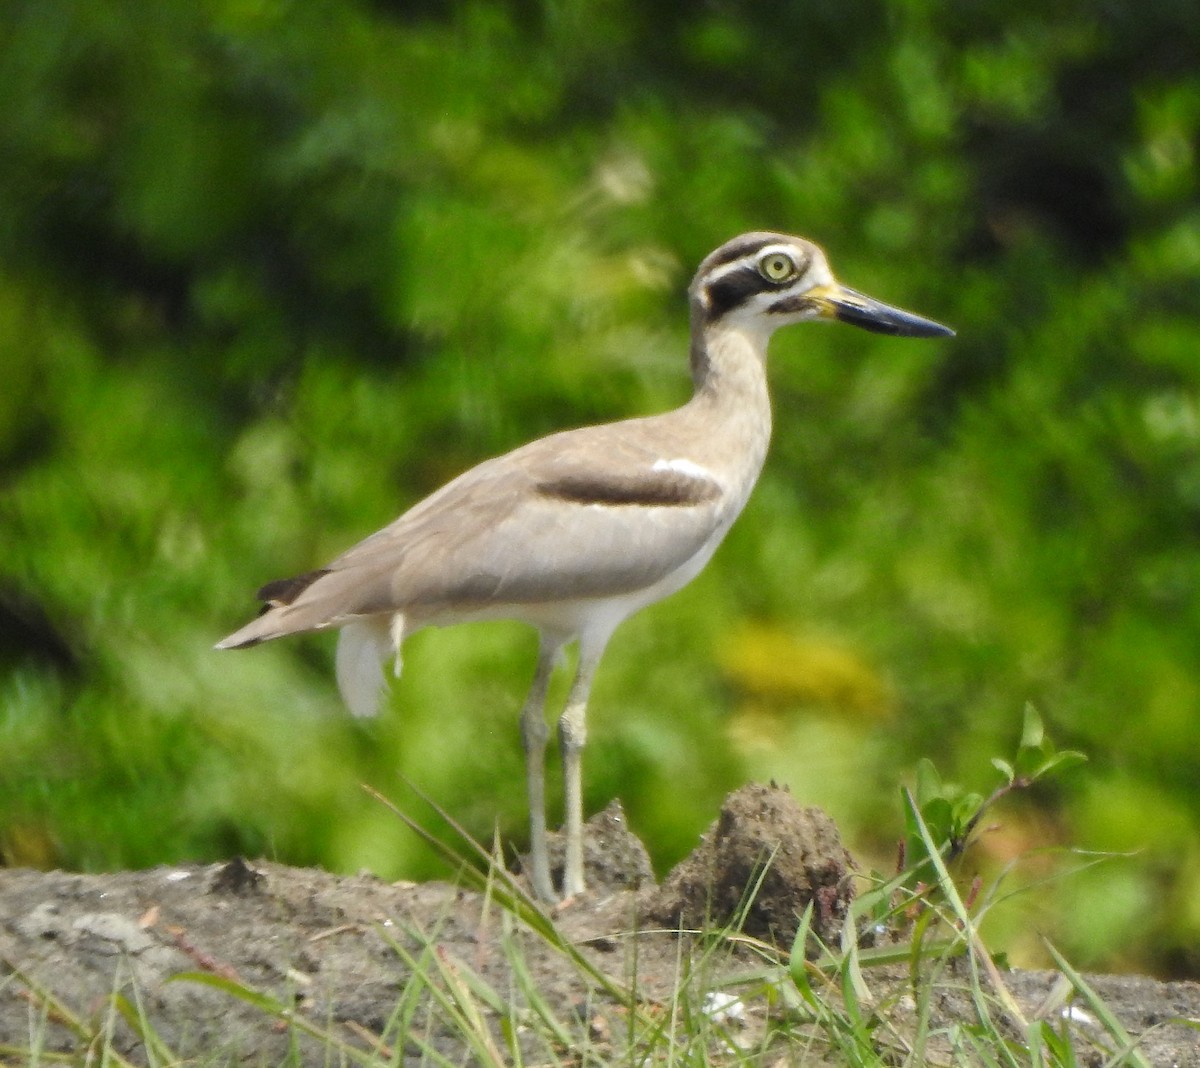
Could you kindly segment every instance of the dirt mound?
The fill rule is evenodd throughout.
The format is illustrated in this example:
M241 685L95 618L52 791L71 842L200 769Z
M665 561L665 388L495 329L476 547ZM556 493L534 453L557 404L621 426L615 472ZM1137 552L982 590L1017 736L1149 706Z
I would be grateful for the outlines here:
M732 796L698 850L659 889L652 884L644 849L629 832L618 807L605 810L588 824L591 890L554 912L555 926L571 949L564 953L499 907L492 897L443 883L389 884L369 876L343 877L266 862L174 866L99 876L0 869L0 1062L31 1046L42 1059L60 1053L82 1056L102 1041L137 1063L147 1063L146 1040L111 1008L119 992L176 1056L214 1064L236 1060L249 1064L345 1062L335 1043L396 1054L398 1060L475 1062L478 1042L517 1043L524 1063L556 1063L576 1054L588 1064L621 1058L629 1017L610 985L637 986L640 1002L651 1015L679 1002L681 973L703 985L688 1011L704 1013L724 974L689 967L691 944L652 920L667 914L691 923L709 915L727 919L749 886L760 883L760 900L746 913L747 925L785 941L810 897L823 924L832 924L848 902L848 858L829 820L772 788L754 787ZM1102 977L1094 984L1133 1033L1177 1016L1200 1017L1200 986ZM1142 1048L1151 1063L1200 1067L1200 1046L1192 1030L1158 1026ZM758 995L739 1020L745 1048L761 1050L765 1064L778 1060L767 1025L768 999ZM1031 1016L1058 978L1053 973L1009 973L1006 982ZM973 1009L964 983L939 995L937 1027L970 1018ZM176 977L198 972L226 984L226 990ZM231 996L229 983L255 991L257 1005ZM745 974L747 962L732 950L724 968ZM870 981L881 989L889 979L873 971ZM300 1018L316 1023L317 1037L307 1034ZM892 984L900 991L908 980L903 968ZM805 1063L821 1064L809 1046ZM762 880L762 861L774 857Z
M656 884L649 854L643 844L630 830L620 801L615 799L603 810L587 821L583 843L585 878L589 893L634 891ZM560 831L548 834L548 847L552 882L561 886L565 855L565 837ZM518 865L521 870L529 858L522 855Z
M648 903L650 913L664 922L690 929L728 926L736 923L743 932L787 948L794 940L802 912L813 902L812 930L825 944L836 941L853 895L850 857L833 822L820 808L802 808L786 790L752 783L730 795L696 850L671 872L658 895Z

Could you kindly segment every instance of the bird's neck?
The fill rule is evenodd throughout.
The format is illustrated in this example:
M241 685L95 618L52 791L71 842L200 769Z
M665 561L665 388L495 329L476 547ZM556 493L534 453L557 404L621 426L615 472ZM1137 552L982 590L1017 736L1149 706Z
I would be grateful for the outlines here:
M715 325L693 333L690 361L695 393L694 400L721 406L733 406L769 412L769 402L765 367L770 333L737 325Z
M709 442L731 444L741 459L735 466L745 466L750 477L755 477L765 457L771 430L771 412L765 365L769 332L749 329L740 325L717 325L694 331L691 352L691 365L695 391L692 399L686 407L703 428L697 427L697 436Z

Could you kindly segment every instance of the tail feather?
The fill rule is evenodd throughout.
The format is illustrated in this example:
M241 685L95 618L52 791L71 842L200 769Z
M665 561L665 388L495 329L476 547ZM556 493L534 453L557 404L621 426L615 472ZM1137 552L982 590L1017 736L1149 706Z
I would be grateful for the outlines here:
M356 717L370 717L377 714L384 690L383 662L393 653L393 638L387 617L372 617L348 623L341 628L336 653L336 676L340 692L351 713Z
M383 662L396 653L396 674L400 672L399 648L404 632L404 617L379 596L373 577L346 570L321 569L294 578L267 583L258 593L267 602L261 615L215 644L217 649L243 648L294 633L340 627L336 658L336 676L340 692L351 713L359 718L376 715L384 687Z

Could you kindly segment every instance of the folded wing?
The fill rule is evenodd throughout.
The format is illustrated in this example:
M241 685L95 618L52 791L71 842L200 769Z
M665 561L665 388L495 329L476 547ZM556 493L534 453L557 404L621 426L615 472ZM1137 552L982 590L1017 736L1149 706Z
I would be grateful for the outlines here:
M688 562L705 545L724 520L722 486L709 472L685 461L663 462L662 444L638 434L634 444L619 423L555 435L473 468L322 568L299 577L270 583L259 592L267 603L263 615L220 643L223 648L249 644L295 632L340 625L355 619L395 612L436 615L438 611L620 595L651 585Z

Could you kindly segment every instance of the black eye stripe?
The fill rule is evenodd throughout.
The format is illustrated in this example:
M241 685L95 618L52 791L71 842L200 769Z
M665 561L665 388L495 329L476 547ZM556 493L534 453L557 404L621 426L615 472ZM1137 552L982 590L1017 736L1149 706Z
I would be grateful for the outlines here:
M768 306L767 311L771 313L786 314L798 313L816 307L815 302L802 295L793 295L776 301Z
M709 322L714 322L738 308L746 307L755 296L774 297L773 302L762 309L769 313L786 313L807 307L799 295L791 293L809 266L809 259L802 250L788 246L783 248L777 240L737 250L723 249L721 255L706 265L702 287L704 315ZM789 268L782 277L774 278L766 271L767 260L776 260Z
M749 266L725 274L709 283L706 287L708 299L707 309L710 320L716 320L730 311L746 303L751 297L770 288L755 267Z

